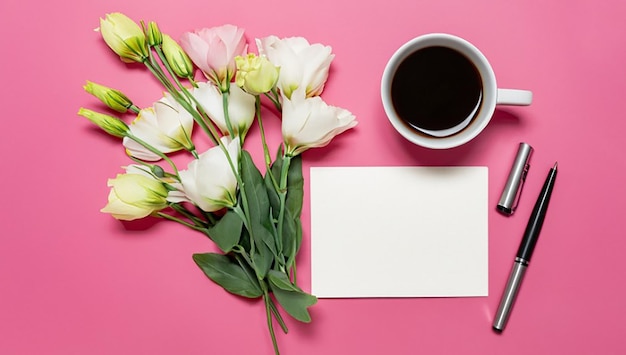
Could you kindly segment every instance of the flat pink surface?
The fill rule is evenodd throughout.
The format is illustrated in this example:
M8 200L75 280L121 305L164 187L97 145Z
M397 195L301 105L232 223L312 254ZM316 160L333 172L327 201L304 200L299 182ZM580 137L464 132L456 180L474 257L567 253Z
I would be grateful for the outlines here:
M3 0L0 5L1 91L2 204L0 218L0 354L272 354L262 303L235 298L208 280L193 263L191 254L213 249L207 238L162 220L123 224L99 212L107 200L106 181L129 162L117 141L101 134L76 113L81 106L98 108L93 98L82 91L85 79L120 88L143 107L160 97L161 90L145 71L121 63L93 30L106 12L121 11L135 19L155 20L175 39L185 31L229 23L244 27L249 39L271 35L300 36L332 46L336 57L324 95L325 101L351 110L361 122L354 130L339 137L329 147L304 153L306 178L310 166L456 165L489 167L489 297L430 299L322 299L312 310L313 323L305 325L289 321L290 335L277 335L283 354L626 354L625 262L626 132L624 105L626 86L626 1L584 1L390 0L384 1L189 1L65 1ZM460 148L437 152L410 145L395 133L385 117L379 95L379 80L387 60L397 47L412 37L429 32L448 32L471 40L490 59L501 87L531 89L535 95L531 107L501 108L480 138ZM560 171L542 234L507 329L500 336L491 331L492 319L532 206L548 171L557 160ZM509 219L494 210L519 141L529 142L536 150L519 211ZM308 186L305 186L304 245L299 257L299 279L305 289L310 289L310 230Z

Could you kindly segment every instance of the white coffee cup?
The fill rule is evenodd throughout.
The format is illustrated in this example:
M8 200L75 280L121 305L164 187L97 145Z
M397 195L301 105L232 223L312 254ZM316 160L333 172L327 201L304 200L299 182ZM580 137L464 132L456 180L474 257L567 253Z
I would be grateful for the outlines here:
M441 33L433 33L417 37L404 44L392 55L385 68L381 82L381 97L385 112L391 124L404 138L420 146L435 149L446 149L463 145L479 135L490 121L497 105L512 105L523 106L530 105L532 101L532 92L526 90L510 89L502 89L497 87L494 71L486 58L474 45L463 39L453 35ZM474 109L459 123L454 126L443 129L424 129L410 124L397 113L392 94L392 87L397 69L402 64L414 53L432 47L443 47L451 49L463 55L474 66L482 87L482 91ZM420 105L419 98L415 97L415 105Z

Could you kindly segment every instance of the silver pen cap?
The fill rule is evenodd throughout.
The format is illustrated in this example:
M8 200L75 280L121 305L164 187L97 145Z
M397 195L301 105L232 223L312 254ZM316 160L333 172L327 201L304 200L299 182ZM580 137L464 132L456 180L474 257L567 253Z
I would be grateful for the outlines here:
M497 206L498 211L506 215L512 215L517 207L528 171L530 167L529 162L533 149L528 143L520 142L517 154L512 166L505 186Z

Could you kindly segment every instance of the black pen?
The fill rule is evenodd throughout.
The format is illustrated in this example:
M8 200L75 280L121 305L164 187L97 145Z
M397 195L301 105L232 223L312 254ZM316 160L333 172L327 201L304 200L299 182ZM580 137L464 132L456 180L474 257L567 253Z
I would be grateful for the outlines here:
M518 250L508 282L501 299L500 304L493 323L493 329L501 332L505 327L527 267L538 239L545 217L550 198L557 174L557 162L550 170L531 215L522 240Z

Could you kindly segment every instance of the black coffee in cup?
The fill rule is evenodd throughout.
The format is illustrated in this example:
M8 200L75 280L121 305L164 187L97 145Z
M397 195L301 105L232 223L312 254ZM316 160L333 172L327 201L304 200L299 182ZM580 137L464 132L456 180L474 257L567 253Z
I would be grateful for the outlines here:
M475 114L479 108L482 96L482 82L479 72L472 62L462 54L453 49L440 46L421 48L407 56L398 66L393 77L391 87L391 97L395 111L399 117L409 125L419 130L436 131L449 129L459 125Z

